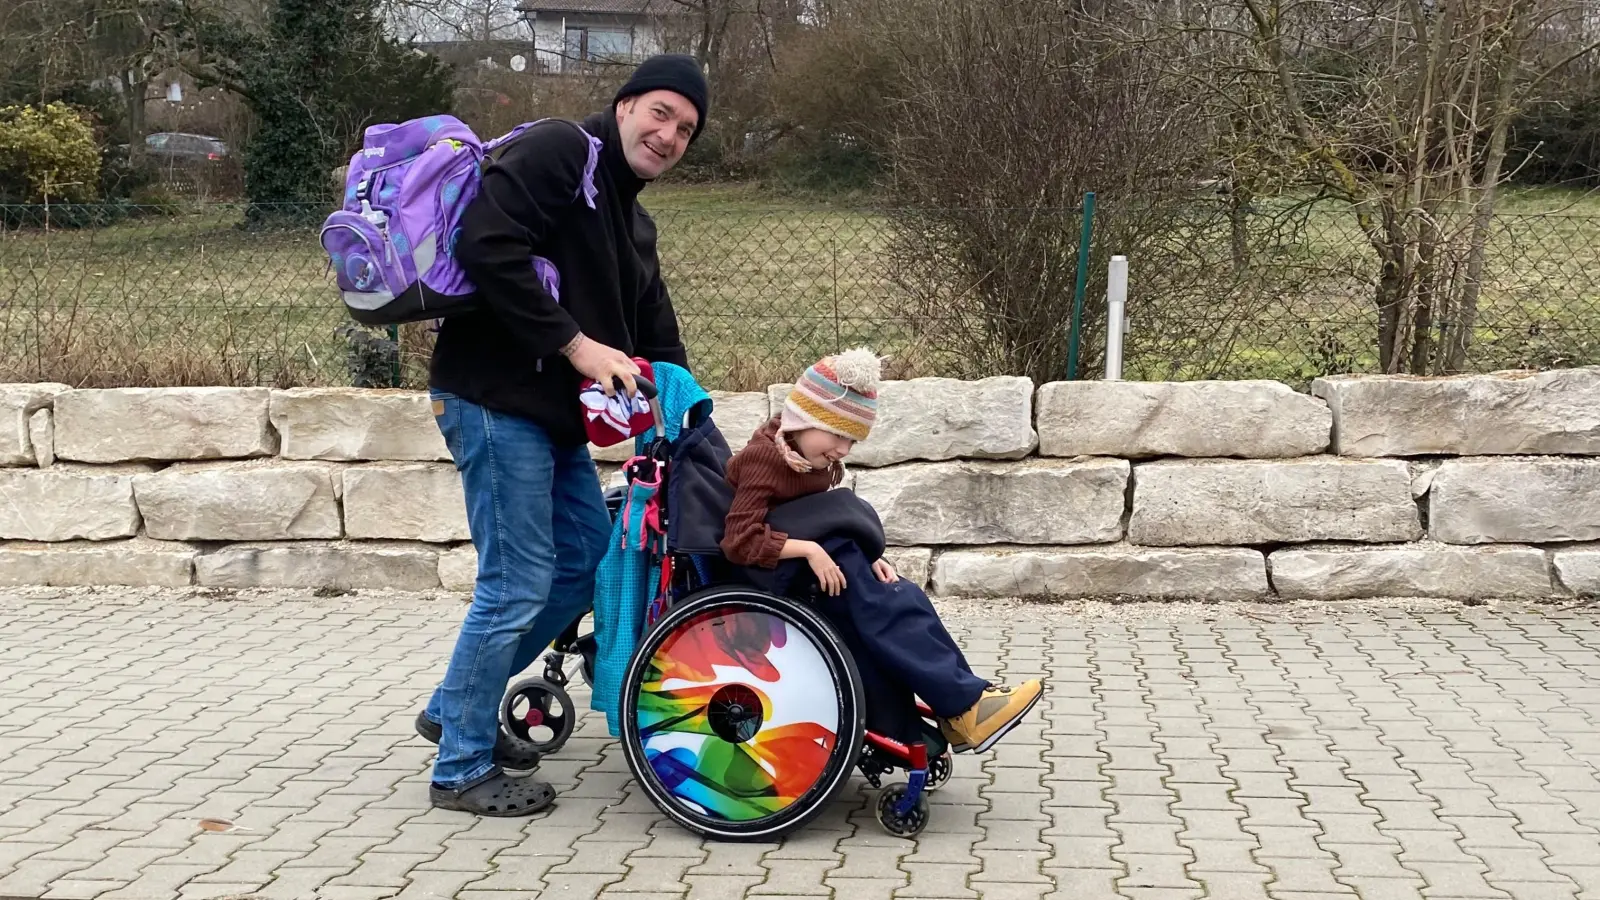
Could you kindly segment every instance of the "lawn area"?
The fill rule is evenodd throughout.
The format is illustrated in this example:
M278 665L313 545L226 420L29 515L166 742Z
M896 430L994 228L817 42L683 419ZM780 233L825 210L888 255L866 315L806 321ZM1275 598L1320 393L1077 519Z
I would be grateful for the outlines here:
M224 206L173 216L146 217L96 229L13 229L0 236L0 381L55 380L80 385L173 384L348 384L344 314L313 227L269 232L240 231L241 208ZM817 355L862 342L892 356L896 375L937 373L936 357L890 281L885 256L890 231L882 217L844 206L773 198L746 187L678 187L653 188L646 200L660 228L663 269L697 368L710 386L744 390L787 379ZM1348 213L1331 209L1314 212L1301 238L1254 257L1252 278L1232 287L1198 283L1192 273L1228 250L1227 235L1210 228L1130 258L1132 323L1125 370L1130 378L1269 377L1297 383L1325 371L1372 369L1376 322L1370 298L1375 266ZM1516 192L1499 218L1473 357L1475 368L1600 362L1600 198L1545 190ZM405 328L401 381L416 388L426 378L427 328Z
M1322 204L1302 214L1301 224L1257 245L1248 274L1236 282L1216 277L1208 286L1197 273L1225 271L1230 245L1225 219L1214 215L1146 257L1159 263L1130 258L1130 328L1125 371L1130 379L1269 378L1300 385L1325 372L1376 372L1378 315L1373 301L1379 266L1351 210L1336 204ZM1472 371L1600 364L1600 194L1556 189L1520 189L1505 193L1493 224L1468 364ZM1253 233L1267 234L1292 202L1265 202L1249 224ZM1455 323L1435 321L1434 333Z

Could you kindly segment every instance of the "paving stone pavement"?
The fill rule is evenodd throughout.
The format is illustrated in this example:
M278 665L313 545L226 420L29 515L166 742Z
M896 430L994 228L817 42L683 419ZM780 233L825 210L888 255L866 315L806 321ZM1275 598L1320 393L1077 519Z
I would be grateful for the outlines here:
M430 809L425 795L432 748L411 733L410 720L440 674L463 608L450 600L396 597L224 599L181 593L30 592L0 597L0 898L327 898L706 898L784 897L1135 900L1344 900L1600 900L1600 613L1585 607L1378 605L1082 610L944 604L978 671L1007 679L1047 675L1050 692L1030 721L988 755L957 757L955 778L934 796L932 824L914 842L885 835L870 815L875 793L860 781L804 831L772 845L705 843L663 819L637 791L600 715L587 712L575 738L541 770L561 791L558 806L534 819L482 819ZM228 819L244 828L223 834L200 829L200 818Z

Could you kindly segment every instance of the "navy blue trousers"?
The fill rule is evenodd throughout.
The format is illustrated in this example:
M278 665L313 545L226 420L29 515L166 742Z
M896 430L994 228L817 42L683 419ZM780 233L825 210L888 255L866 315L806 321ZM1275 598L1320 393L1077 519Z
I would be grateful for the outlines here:
M819 592L817 607L840 631L855 658L869 692L869 708L900 705L895 694L915 693L940 717L955 717L975 704L989 683L975 675L923 589L902 578L886 585L872 571L872 563L853 541L825 542L826 547L847 579L847 588L836 598ZM803 575L815 584L807 566Z

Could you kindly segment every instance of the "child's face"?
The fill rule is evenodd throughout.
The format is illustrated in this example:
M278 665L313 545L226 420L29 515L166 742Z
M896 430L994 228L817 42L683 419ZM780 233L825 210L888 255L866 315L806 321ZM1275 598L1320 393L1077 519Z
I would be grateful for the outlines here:
M815 428L810 428L794 433L793 438L798 452L815 468L824 469L848 456L853 448L855 442L847 438Z

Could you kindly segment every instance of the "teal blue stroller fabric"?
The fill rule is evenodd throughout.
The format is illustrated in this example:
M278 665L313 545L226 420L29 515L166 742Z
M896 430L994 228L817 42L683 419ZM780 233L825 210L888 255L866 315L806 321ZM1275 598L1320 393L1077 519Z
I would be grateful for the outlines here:
M646 529L646 514L649 503L664 486L632 484L614 523L609 548L597 570L593 605L596 645L591 708L605 713L609 733L616 738L621 736L621 701L623 681L629 662L641 638L646 611L660 577L660 568L649 561L652 549L659 557L667 548L649 542L656 539ZM651 362L669 442L677 440L687 414L699 404L710 404L710 397L687 370L673 364ZM635 438L635 454L643 454L654 433Z

